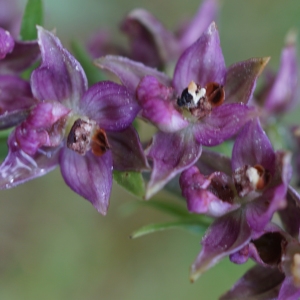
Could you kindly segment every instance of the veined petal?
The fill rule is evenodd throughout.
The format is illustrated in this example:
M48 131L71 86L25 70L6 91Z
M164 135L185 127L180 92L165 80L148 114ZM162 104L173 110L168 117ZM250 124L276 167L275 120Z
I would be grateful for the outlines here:
M245 125L245 126L238 136L235 142L232 153L232 169L233 171L246 165L253 167L256 165L260 165L270 172L273 177L275 170L275 154L271 143L266 134L263 130L257 117L254 120Z
M181 173L179 181L183 196L187 201L188 210L193 213L206 214L215 217L219 217L233 210L237 209L239 205L234 204L234 192L232 189L233 184L230 177L225 174L217 171L209 176L203 176L199 171L197 167L193 166Z
M15 45L12 52L7 55L4 59L0 61L0 74L16 73L20 73L28 68L40 58L40 50L37 41L27 41L25 42L15 41Z
M107 132L108 141L111 148L113 159L113 163L114 169L122 171L131 171L129 170L138 171L145 170L149 169L148 163L142 147L137 133L133 126L129 126L129 127L122 131L118 132Z
M130 12L122 24L121 29L129 36L131 44L131 55L134 60L142 62L149 66L156 67L163 66L168 61L176 57L178 50L177 42L173 33L169 31L150 13L144 9L135 9Z
M281 56L281 60L280 67L274 82L267 95L265 101L265 108L271 113L281 113L291 107L294 103L296 99L298 92L298 66L296 46L295 47L296 41L295 33L291 33L287 38L287 42L285 47L282 52Z
M174 132L184 128L188 126L189 122L185 120L181 113L177 111L174 105L175 101L174 96L174 90L170 87L165 86L158 81L155 77L149 76L145 76L142 80L139 85L137 91L137 98L142 108L141 116L148 120L164 132Z
M118 56L107 55L98 59L94 61L94 64L100 68L108 70L116 75L120 79L121 83L127 87L130 92L135 93L137 87L140 81L144 76L148 75L153 76L161 83L166 86L171 86L171 81L164 73L160 72L155 69L148 67L143 64L129 59L124 57Z
M184 89L188 86L191 81L193 81L202 86L202 87L211 82L215 82L224 86L226 70L224 58L222 53L218 31L215 23L213 22L197 41L188 48L186 50L180 57L175 69L173 81L173 85L178 95L180 95Z
M3 59L7 54L11 52L14 46L14 40L10 33L2 28L0 28L0 59Z
M205 271L214 265L226 256L237 251L242 248L247 244L248 244L251 238L251 231L240 209L236 211L231 212L215 220L209 228L202 241L202 249L191 268L191 280L194 281Z
M254 108L245 105L241 103L235 103L233 104L227 104L221 105L213 109L211 113L193 125L193 130L196 140L200 143L206 146L214 146L220 144L225 140L230 138L238 132L246 122L254 117L256 113Z
M27 181L41 176L53 170L57 166L58 162L58 156L60 147L52 148L39 148L35 155L31 156L27 154L21 149L16 141L14 132L12 132L8 139L8 145L9 151L8 155L0 167L0 189L6 189L14 187Z
M29 113L31 107L37 103L37 100L34 99L32 95L30 86L28 82L16 76L8 75L0 75L0 129L6 129L14 126L20 123L25 120Z
M88 84L86 76L80 64L62 45L59 39L52 33L38 26L38 41L42 57L42 63L40 67L33 71L31 78L32 91L36 98L42 101L48 100L61 102L66 106L75 110L77 110L82 96L87 89Z
M211 23L217 19L219 5L217 0L204 0L198 10L193 19L191 20L186 28L180 32L179 42L180 46L182 52L188 47L192 45L201 35L209 26Z
M64 147L61 152L59 159L62 175L66 183L72 190L86 199L102 214L105 215L108 209L112 183L112 155L110 151L108 151L101 156L95 156L90 150L86 155L82 156L71 150L66 147Z
M257 78L261 73L271 57L265 57L263 58L252 58L245 61L239 62L232 65L228 68L226 73L225 94L225 103L237 103L241 102L247 104L252 97L253 92L255 88Z
M147 157L153 161L153 168L150 181L149 181L146 192L146 199L148 199L157 192L170 180L175 176L195 163L199 158L201 154L201 146L194 139L188 128L174 133L166 133L160 132L156 133L149 148L145 150Z
M95 84L87 90L82 99L79 109L81 114L85 114L90 118L97 122L100 127L106 130L113 131L123 130L131 124L136 116L140 108L133 96L126 87L109 81L104 81Z
M249 300L255 299L257 300L276 299L278 295L281 285L285 277L283 273L276 268L269 268L256 265L246 272L241 279L240 279L233 285L232 289L220 298L220 300L238 300L242 299Z

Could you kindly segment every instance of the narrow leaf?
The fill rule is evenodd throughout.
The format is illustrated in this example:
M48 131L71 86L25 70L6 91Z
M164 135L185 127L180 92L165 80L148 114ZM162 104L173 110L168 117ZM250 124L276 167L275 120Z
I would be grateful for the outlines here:
M106 80L105 79L105 77L102 71L100 70L93 64L92 59L85 50L78 42L72 40L71 44L71 48L74 55L79 62L82 66L85 72L88 79L89 84L91 85L100 81Z
M193 233L199 234L203 234L207 228L209 226L208 225L200 223L199 221L191 220L180 220L178 221L177 221L162 223L151 224L144 226L132 233L131 238L136 238L152 233L169 229L174 229L178 228L180 229L184 229Z
M140 198L144 197L145 193L145 184L141 173L132 171L133 172L123 172L114 170L113 175L114 180L121 186L131 193Z
M23 17L21 26L20 35L21 40L33 40L37 39L37 34L36 25L43 25L43 5L42 0L28 0L25 9Z

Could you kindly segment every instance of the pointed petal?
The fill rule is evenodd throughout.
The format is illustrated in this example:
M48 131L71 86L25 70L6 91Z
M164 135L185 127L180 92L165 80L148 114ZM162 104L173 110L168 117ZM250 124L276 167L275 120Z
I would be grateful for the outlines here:
M144 76L148 75L156 77L157 80L164 85L169 86L171 85L171 81L164 73L160 72L155 69L148 67L143 64L129 59L124 57L108 55L98 59L94 61L95 65L102 69L108 70L116 75L120 79L121 83L127 87L130 92L135 93L137 87L140 81Z
M300 196L295 189L294 189L290 186L289 186L286 198L287 200L287 204L286 208L278 211L279 215L284 226L284 227L289 234L294 237L297 238L299 234L300 224Z
M202 241L202 249L191 268L191 280L194 281L205 271L213 266L223 258L237 251L242 248L247 244L248 244L251 238L251 231L243 215L241 210L237 210L221 217L215 220L209 228Z
M220 300L237 300L241 299L250 300L254 299L259 300L269 300L276 299L278 295L281 285L285 277L283 273L276 268L268 268L257 265L252 268L244 274L242 278L237 281L234 285L231 290L221 297Z
M181 31L180 35L179 40L180 47L182 52L187 48L193 44L209 26L213 21L216 21L219 7L218 0L204 0L193 18L185 29Z
M189 47L180 57L175 69L173 81L173 85L178 95L180 95L184 89L188 86L191 81L194 81L202 86L202 87L211 82L215 82L224 86L226 70L224 58L222 53L218 31L215 23L213 22L209 27L194 44Z
M0 61L0 74L11 73L20 73L28 68L40 58L40 50L37 41L32 41L24 42L16 41L13 51L7 55L4 59Z
M266 134L263 130L257 117L254 120L245 125L245 126L238 136L236 140L233 148L232 157L232 169L233 171L246 165L250 166L261 165L273 175L275 171L274 169L275 165L275 154L271 143Z
M172 88L162 85L155 77L149 76L145 76L142 80L139 85L136 94L139 102L142 108L141 116L148 120L164 132L174 132L187 127L189 123L183 116L175 107L174 92Z
M148 163L146 158L137 133L133 126L129 126L128 128L120 132L107 132L107 135L109 143L110 144L113 158L113 163L114 169L121 171L138 171L145 170L149 169Z
M202 175L199 171L197 167L193 166L181 173L179 181L183 196L187 201L188 210L193 213L204 214L214 217L219 217L233 210L237 209L239 205L235 205L233 202L234 198L234 191L232 188L232 182L230 177L225 174L220 172L216 172L207 177Z
M169 31L150 13L144 9L135 9L128 14L122 25L121 29L129 36L131 45L131 56L134 60L142 62L147 65L153 67L158 67L162 66L173 58L175 59L178 48L177 42L173 33Z
M32 90L35 97L41 101L49 100L62 102L66 106L69 108L77 109L83 94L87 89L87 79L81 65L75 59L62 45L59 39L52 33L38 26L38 40L42 57L42 63L39 68L38 68L32 72L31 79Z
M7 54L11 52L14 46L14 40L10 33L2 28L0 28L0 59L3 59Z
M27 181L38 177L42 176L51 171L57 166L58 162L59 147L55 148L42 148L37 151L35 155L31 156L27 154L22 150L20 148L17 142L16 143L14 132L13 132L8 139L8 145L9 151L8 155L0 167L0 189L6 189L14 187Z
M233 104L227 104L221 105L213 109L211 113L193 125L193 129L196 140L200 143L206 146L214 146L220 144L225 140L228 139L234 135L241 129L244 124L255 116L256 112L254 108L245 105L241 103L239 104L235 103Z
M84 157L71 150L66 147L64 147L61 152L59 159L60 163L62 176L69 187L75 192L89 201L101 214L105 215L107 212L112 184L112 155L110 151L107 151L103 156L95 156L90 150Z
M277 113L281 113L291 107L295 102L298 90L297 86L298 82L298 68L297 53L295 43L296 43L294 33L290 33L290 36L288 36L287 43L281 54L281 60L280 67L274 82L271 88L266 96L265 105L266 109L270 112Z
M283 282L278 296L278 300L288 300L299 299L300 295L300 288L295 286L293 282L293 278L291 276L287 276Z
M175 133L166 133L160 132L156 133L149 148L145 150L147 157L153 161L153 168L150 181L148 184L146 194L146 199L148 199L157 192L170 180L175 176L195 163L199 158L201 154L201 146L194 139L191 133L187 129L185 129Z
M226 73L225 94L225 103L237 103L241 102L247 104L252 97L253 92L255 88L257 78L261 73L271 57L265 57L263 58L252 58L245 61L239 62L232 65L228 68Z
M0 75L0 129L6 129L17 125L26 119L32 106L38 102L33 98L31 92L31 88L28 82L19 78L15 76L7 75Z
M136 116L140 108L130 92L124 86L108 81L103 81L95 84L87 90L82 99L79 109L82 114L86 114L90 118L97 122L100 127L106 130L113 131L123 130L131 124Z

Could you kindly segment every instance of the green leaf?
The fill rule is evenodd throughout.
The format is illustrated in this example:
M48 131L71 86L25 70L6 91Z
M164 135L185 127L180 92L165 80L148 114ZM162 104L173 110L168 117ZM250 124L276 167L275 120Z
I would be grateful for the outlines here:
M28 0L25 9L23 17L21 26L20 35L21 40L33 40L37 39L37 34L36 25L42 25L43 23L43 5L42 0Z
M90 85L97 83L97 82L105 80L105 77L102 71L96 67L93 63L91 58L82 46L80 46L78 42L72 40L71 44L71 48L74 55L79 62L83 68L86 74L88 81Z
M198 221L192 220L177 220L179 221L174 221L170 222L162 223L151 224L144 226L132 233L130 237L134 239L148 234L169 229L184 229L193 233L199 234L203 234L207 228L208 226L207 224L203 224Z
M144 197L145 193L145 185L144 180L141 173L139 172L132 172L134 171L128 172L123 172L114 170L113 173L113 177L116 182L121 186L131 193L140 198Z

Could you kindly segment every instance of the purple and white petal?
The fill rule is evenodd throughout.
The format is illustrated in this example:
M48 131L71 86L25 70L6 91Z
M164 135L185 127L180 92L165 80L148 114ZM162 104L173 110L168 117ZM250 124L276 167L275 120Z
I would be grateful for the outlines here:
M160 132L156 133L149 148L145 150L147 156L153 163L153 168L150 181L147 186L146 195L146 199L148 199L162 188L169 181L178 174L192 165L200 158L202 147L196 142L188 129L184 129L174 133L166 133Z
M44 175L53 170L57 166L58 162L58 156L60 147L52 148L42 148L38 149L36 153L32 156L25 153L19 146L15 139L14 131L12 132L8 139L8 144L9 152L6 158L0 167L0 189L6 189L14 187L25 182Z
M215 82L221 85L225 84L226 67L220 44L219 34L215 23L213 22L197 41L188 48L185 51L180 57L175 69L173 80L173 85L178 95L181 95L182 91L188 86L192 80L203 87L210 82Z
M255 116L256 112L254 108L249 107L244 104L240 103L236 103L232 104L227 104L221 105L213 109L211 113L198 122L193 125L193 130L196 141L206 146L214 146L220 144L234 135L241 129L244 124Z
M102 81L91 86L84 95L80 103L79 109L80 113L85 115L97 122L98 125L105 130L114 131L123 130L131 124L135 118L140 108L133 96L126 87L109 81Z
M239 62L232 65L228 68L226 73L225 94L225 103L237 103L241 102L247 104L252 97L256 84L256 80L263 70L271 57L265 57L263 58L252 58L245 61Z
M113 165L114 169L121 171L135 171L148 170L149 168L147 160L140 142L138 134L132 125L128 127L128 128L122 131L118 132L106 132L109 144L110 145L113 158Z
M254 120L245 125L245 126L238 136L235 142L232 153L232 171L242 168L246 165L253 167L256 165L261 165L267 170L274 176L275 170L275 154L272 146L270 141L261 126L258 118L255 118Z
M87 79L83 69L79 63L62 45L59 39L52 33L38 26L38 41L42 57L42 63L39 68L33 71L31 78L32 91L34 96L41 101L45 101L49 100L54 101L59 101L69 108L73 108L76 113L81 99L88 86Z
M140 81L143 77L148 75L153 76L162 84L166 86L171 86L171 81L164 73L160 72L155 69L148 67L143 64L129 59L124 57L118 56L107 55L98 59L94 61L94 64L100 68L108 70L116 75L120 79L121 83L127 87L130 92L135 93L137 87Z
M189 123L183 116L175 107L174 96L174 90L170 87L165 86L158 81L155 77L149 76L145 76L142 80L139 85L136 93L138 101L142 108L141 116L147 120L148 120L162 131L165 132L174 132L182 129L188 126Z
M280 67L274 82L267 95L265 101L265 108L271 113L281 113L285 111L291 107L295 103L296 97L298 94L298 66L296 45L296 41L295 33L291 33L287 38L287 43L281 54L281 60Z
M61 151L59 159L62 175L66 183L72 190L86 199L104 216L107 212L112 185L112 155L110 151L108 151L101 156L95 156L90 150L86 155L82 156L71 150L65 147Z
M0 28L0 59L2 59L9 53L13 50L14 44L14 40L13 38L8 31L3 29L4 28Z
M257 299L255 300L277 299L281 285L285 278L284 274L276 268L269 268L258 265L252 268L244 274L242 278L237 281L233 286L232 289L222 296L219 300L238 300L243 299L248 300Z
M121 29L129 36L131 47L131 56L134 60L142 62L146 65L153 67L158 67L163 66L166 62L176 58L178 51L178 45L175 37L172 32L168 31L153 15L144 9L137 8L130 12L122 24Z
M180 31L179 42L180 48L182 52L187 48L193 44L209 26L211 23L217 19L217 17L219 6L218 0L204 0L196 13L194 17L184 29Z
M19 41L15 41L15 45L13 51L7 55L4 59L0 61L0 74L11 74L20 73L28 68L36 62L40 57L40 51L39 46L37 41L29 41L23 42Z
M223 258L241 249L248 244L251 238L251 231L247 223L241 210L236 210L225 215L215 220L211 226L208 229L201 243L202 247L201 251L191 267L191 280L194 281L204 272L216 264Z
M279 294L277 300L290 300L299 299L300 297L300 287L295 286L293 280L294 279L290 276L287 276L283 282L281 286Z

